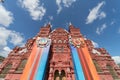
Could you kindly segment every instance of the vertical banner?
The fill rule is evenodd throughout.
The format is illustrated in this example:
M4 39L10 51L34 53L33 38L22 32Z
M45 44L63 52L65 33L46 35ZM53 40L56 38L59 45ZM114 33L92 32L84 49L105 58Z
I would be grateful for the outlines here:
M20 80L28 80L28 77L30 73L30 71L34 62L35 57L38 50L36 42L35 44L34 42L33 47L31 53L28 59L25 67L23 71L23 75L22 73Z
M46 66L49 54L50 44L51 46L51 40L47 38L44 38L38 37L36 41L35 46L33 48L27 63L26 65L23 73L20 80L44 80L44 78L46 70Z
M45 77L46 67L48 59L50 46L51 41L49 39L49 45L48 45L45 47L44 47L40 60L37 71L33 80L44 80Z
M85 43L84 39L82 38L73 38L71 41L71 43L75 46L77 53L79 57L80 62L81 60L81 65L82 65L85 76L85 79L90 80L99 80L99 77L97 73L96 69L94 65L91 57L86 44Z
M82 65L79 58L78 53L75 47L71 45L70 44L71 49L71 53L74 65L75 72L76 80L85 80L84 73L82 67Z

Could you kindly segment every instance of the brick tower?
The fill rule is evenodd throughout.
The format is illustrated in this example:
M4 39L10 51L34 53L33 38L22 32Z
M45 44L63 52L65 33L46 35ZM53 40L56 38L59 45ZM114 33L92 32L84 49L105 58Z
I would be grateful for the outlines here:
M43 27L41 27L40 32L34 37L28 40L24 47L16 47L9 53L8 57L4 59L2 63L0 63L0 80L120 80L120 68L114 61L111 57L109 53L103 48L95 48L92 43L92 41L85 38L84 38L80 32L79 28L76 28L72 25L69 26L69 31L65 30L66 29L59 28L52 30L50 24L47 25Z
M75 80L74 70L73 65L72 58L70 53L71 51L70 52L69 41L69 33L65 30L61 28L58 28L51 32L51 37L52 41L51 50L50 67L48 80L52 80L55 79L60 78L60 80L62 80L64 78L68 80Z

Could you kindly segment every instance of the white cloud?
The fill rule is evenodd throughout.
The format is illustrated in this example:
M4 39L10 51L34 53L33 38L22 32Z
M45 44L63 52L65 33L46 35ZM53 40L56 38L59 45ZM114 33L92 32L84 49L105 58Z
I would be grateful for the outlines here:
M42 7L44 6L39 4L40 2L40 0L20 0L20 2L23 8L28 9L26 10L30 13L30 17L31 16L33 20L42 20L42 19L46 12L46 8Z
M48 16L48 18L52 21L54 19L53 16Z
M59 14L61 11L63 7L67 7L67 8L71 6L75 1L76 3L76 0L56 0L56 3L58 7L57 13Z
M0 3L0 25L8 27L13 21L13 14L9 11L4 8L6 7L3 7Z
M8 46L6 46L2 48L0 52L0 56L7 57L7 56L11 50Z
M62 0L63 3L65 7L68 7L72 5L72 3L76 1L77 0Z
M105 3L103 0L101 3L100 3L95 7L91 10L86 20L86 24L92 23L92 22L98 18L101 19L106 17L106 13L105 12L101 12L100 9Z
M0 27L0 46L1 46L3 47L7 45L7 40L11 32L5 28L4 27Z
M112 59L115 59L113 60L117 63L116 64L120 63L120 56L113 56Z
M103 31L103 30L107 28L107 26L108 25L104 24L100 27L97 27L96 32L99 36Z
M21 46L25 43L23 43L24 39L22 36L23 35L18 32L7 29L3 27L0 27L0 56L2 56L6 57L11 50L8 46L8 43L10 43L14 45L14 46L18 46L16 45Z
M106 13L104 12L102 12L100 13L98 18L101 19L106 17Z
M9 41L14 45L18 45L22 46L24 43L23 44L24 38L20 35L23 35L18 32L12 31L11 30L10 36L11 40Z
M99 47L98 43L97 43L93 41L92 40L92 44L93 44L95 48Z
M61 4L62 0L56 0L56 3L58 7L57 13L59 14L61 12L62 8Z
M10 48L6 46L6 47L3 48L4 50L9 52L10 51L12 50Z

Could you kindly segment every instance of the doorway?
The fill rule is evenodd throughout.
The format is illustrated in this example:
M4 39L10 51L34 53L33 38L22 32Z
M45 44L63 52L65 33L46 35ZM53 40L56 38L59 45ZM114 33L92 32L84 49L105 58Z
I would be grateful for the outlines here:
M58 70L56 70L54 74L54 80L66 80L66 77L65 72L66 71L62 70L60 75Z

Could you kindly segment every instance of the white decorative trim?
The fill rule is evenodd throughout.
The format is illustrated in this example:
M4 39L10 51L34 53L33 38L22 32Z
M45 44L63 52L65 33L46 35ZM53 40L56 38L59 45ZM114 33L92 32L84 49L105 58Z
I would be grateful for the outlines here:
M38 37L36 41L38 47L44 48L45 47L49 45L50 43L50 39L49 39L45 37Z
M81 47L84 45L83 41L80 40L80 38L71 38L71 36L69 36L69 43L76 47L80 48Z

